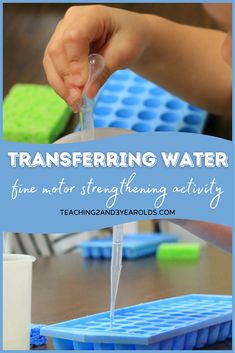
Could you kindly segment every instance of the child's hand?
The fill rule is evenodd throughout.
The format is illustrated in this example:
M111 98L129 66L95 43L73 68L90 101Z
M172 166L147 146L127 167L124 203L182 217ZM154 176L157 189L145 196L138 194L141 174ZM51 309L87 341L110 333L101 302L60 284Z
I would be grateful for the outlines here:
M231 69L225 62L221 54L221 48L224 41L231 41L231 35L226 36L224 32L178 24L154 15L139 14L109 7L89 5L71 7L59 23L46 49L44 59L44 66L48 81L55 90L70 106L76 113L83 88L88 77L88 56L91 52L100 54L104 56L106 67L104 71L89 90L88 94L91 99L111 73L118 69L128 66L139 74L156 83L192 104L200 107L213 113L226 116L231 114L231 88L232 80ZM225 46L231 48L231 43L227 45Z
M58 24L46 48L43 62L48 81L55 90L67 103L76 113L77 105L88 76L88 56L90 52L99 53L104 57L106 68L89 90L88 94L91 98L94 97L98 90L110 75L113 71L135 64L143 54L148 42L148 22L143 15L122 10L101 6L72 6L66 13L64 17Z

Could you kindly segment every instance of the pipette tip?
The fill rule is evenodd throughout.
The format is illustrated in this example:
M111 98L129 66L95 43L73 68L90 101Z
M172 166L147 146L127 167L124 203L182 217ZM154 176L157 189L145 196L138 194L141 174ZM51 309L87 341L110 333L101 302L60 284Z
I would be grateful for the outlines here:
M114 313L110 313L110 327L109 328L111 332L113 327L114 321Z

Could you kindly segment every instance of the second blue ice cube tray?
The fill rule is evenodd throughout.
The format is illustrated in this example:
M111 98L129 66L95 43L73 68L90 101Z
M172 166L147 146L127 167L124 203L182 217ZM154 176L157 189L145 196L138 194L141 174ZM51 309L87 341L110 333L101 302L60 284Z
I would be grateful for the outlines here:
M174 350L189 350L201 348L214 343L226 340L232 337L232 296L193 294L179 297L165 299L129 307L118 309L115 312L115 317L112 331L110 327L109 312L106 312L85 317L48 326L41 329L41 334L52 337L55 349L72 350Z
M101 89L96 99L94 114L95 127L99 128L104 127L111 127L128 129L138 132L161 131L174 131L198 133L202 133L208 116L207 112L195 107L180 99L172 95L172 94L151 82L139 76L129 69L116 71ZM76 130L80 129L79 124Z
M140 258L145 256L154 255L158 246L163 243L170 242L175 242L179 239L176 235L166 234L156 234L150 233L152 234L143 234L129 235L125 235L123 239L123 259L133 259ZM97 238L90 240L84 242L80 244L81 254L84 258L106 259L110 259L112 252L112 236L109 237Z

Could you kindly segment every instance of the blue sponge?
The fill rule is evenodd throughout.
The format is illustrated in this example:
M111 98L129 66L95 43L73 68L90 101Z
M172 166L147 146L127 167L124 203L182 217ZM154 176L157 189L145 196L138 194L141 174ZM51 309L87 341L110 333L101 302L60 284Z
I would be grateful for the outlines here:
M40 330L41 328L45 326L46 325L38 324L31 324L30 341L30 345L31 347L45 345L47 344L47 339L46 337L41 335Z

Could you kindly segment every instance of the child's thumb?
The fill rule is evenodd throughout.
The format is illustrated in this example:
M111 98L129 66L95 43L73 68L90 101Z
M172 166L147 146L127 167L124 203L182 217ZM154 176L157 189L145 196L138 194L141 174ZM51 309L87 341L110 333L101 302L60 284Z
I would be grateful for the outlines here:
M128 51L126 47L127 46L123 47L120 43L118 39L118 36L114 36L110 41L108 45L102 50L101 50L99 54L103 56L104 60L104 68L102 72L96 79L90 87L88 91L88 95L91 99L92 98L96 95L98 91L103 85L111 75L113 73L117 70L125 67L127 63L126 57L127 56L123 54Z
M90 86L88 89L87 94L89 98L94 98L94 97L97 93L99 90L107 80L110 76L112 73L112 71L105 65L103 70L101 73Z

